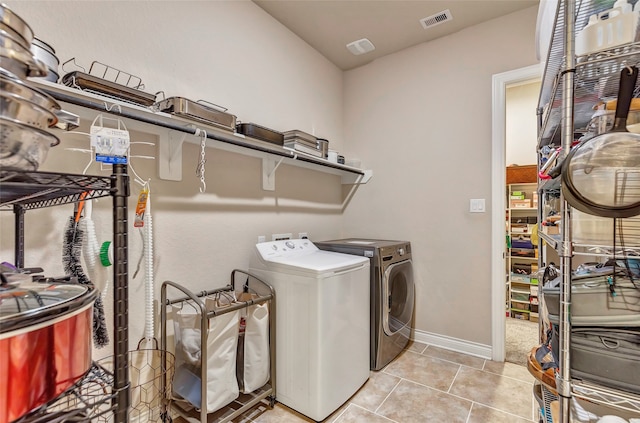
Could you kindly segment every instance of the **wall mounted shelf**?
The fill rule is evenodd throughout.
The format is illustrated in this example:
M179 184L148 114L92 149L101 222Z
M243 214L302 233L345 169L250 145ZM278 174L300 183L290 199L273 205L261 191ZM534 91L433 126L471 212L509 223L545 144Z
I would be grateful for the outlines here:
M325 159L311 156L227 130L186 119L116 99L42 80L32 79L33 85L47 93L63 104L63 109L77 114L82 118L92 120L96 117L96 112L109 114L122 119L125 123L128 129L156 135L159 139L158 170L160 179L176 181L182 180L182 146L184 142L199 143L202 134L206 133L206 146L262 159L263 190L275 190L275 172L281 163L340 176L342 184L363 184L368 182L373 174L373 170L365 170L330 162Z

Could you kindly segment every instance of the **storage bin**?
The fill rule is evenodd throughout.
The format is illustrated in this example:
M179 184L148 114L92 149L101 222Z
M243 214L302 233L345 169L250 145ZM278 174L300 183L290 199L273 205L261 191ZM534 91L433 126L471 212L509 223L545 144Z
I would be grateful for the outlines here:
M570 337L570 353L571 373L573 378L591 381L606 386L640 394L640 329L620 328L583 327L572 329ZM559 332L557 325L553 325L553 333L552 348L555 354L559 354L558 347Z
M517 319L524 320L529 320L529 314L527 313L512 312L512 317Z
M512 248L527 249L533 249L534 247L530 239L528 238L512 238L511 245L512 243Z
M612 276L600 276L595 278L573 279L572 284L571 320L572 326L625 326L640 327L640 290L628 278L617 277L611 291L610 284L614 282ZM546 285L542 290L550 321L554 323L558 323L560 306L559 301L560 287L552 288Z
M516 311L519 310L529 311L530 309L530 305L528 302L512 301L511 302L511 308Z
M572 228L572 238L573 242L578 244L597 245L612 246L614 243L614 219L601 217L587 214L573 208L571 220ZM617 219L615 226L615 246L636 245L640 244L640 217L631 217L633 218Z
M173 387L173 391L196 407L206 405L207 413L214 412L235 399L239 396L239 389L236 377L236 358L239 330L240 312L237 310L209 318L207 324L207 332L201 341L201 325L200 321L203 317L194 303L188 302L173 307L174 323L176 343L176 361L177 365ZM219 300L213 298L205 297L206 310L211 313L218 308ZM202 376L206 378L207 391L204 399L201 394L201 384ZM206 342L207 348L207 357L201 357L201 350L202 342ZM206 360L206 374L202 374L203 360Z
M515 209L520 208L531 208L531 199L524 199L522 200L510 200L510 207Z
M525 224L515 224L511 226L511 232L513 235L522 234L526 234L530 233L528 226Z
M530 282L530 276L516 273L511 273L511 282L517 282L529 284Z
M534 249L530 249L514 248L512 246L511 251L511 256L524 257L535 257L536 255L536 251L538 251Z
M512 272L518 274L530 275L532 268L531 264L527 263L515 263L513 264L512 265Z
M590 16L588 24L575 35L575 55L583 55L617 47L637 40L637 31L639 11L633 11L632 5L625 0L618 0L611 9Z
M526 293L514 292L512 290L511 296L511 300L513 301L517 301L524 302L528 303L529 301L530 294Z

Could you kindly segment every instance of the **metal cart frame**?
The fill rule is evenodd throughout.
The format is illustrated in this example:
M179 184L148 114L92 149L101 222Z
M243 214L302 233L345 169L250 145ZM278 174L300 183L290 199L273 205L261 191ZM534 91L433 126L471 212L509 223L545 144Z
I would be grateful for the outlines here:
M215 414L218 423L229 422L256 405L264 399L268 399L270 409L275 405L276 367L275 339L275 291L271 286L255 276L247 272L235 268L231 273L230 283L224 287L208 291L202 291L196 294L177 283L170 281L163 282L161 290L161 349L166 355L167 347L167 306L191 300L200 314L201 346L201 355L202 359L200 376L201 382L201 402L199 410L195 409L189 410L181 406L183 400L175 401L170 401L171 408L187 421L206 423L210 414ZM270 381L262 387L248 394L242 394L230 404L225 406L213 413L208 414L206 405L207 373L207 344L206 340L208 320L219 315L246 308L252 305L268 303L269 309L269 340L270 362ZM221 310L207 311L202 298L217 293L236 292L235 279L238 274L246 275L247 280L242 288L258 293L258 297L248 301L238 302ZM182 292L184 296L168 299L166 290L170 287ZM260 285L252 288L248 281L257 281ZM166 392L166 379L163 378L163 388ZM170 395L171 400L177 399ZM163 407L168 408L166 403Z

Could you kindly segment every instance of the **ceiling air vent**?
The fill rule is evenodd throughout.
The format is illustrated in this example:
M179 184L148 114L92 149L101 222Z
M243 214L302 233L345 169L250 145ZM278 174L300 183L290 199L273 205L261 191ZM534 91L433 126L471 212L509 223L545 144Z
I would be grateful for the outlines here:
M426 29L443 23L449 21L453 19L453 17L449 9L446 10L422 19L421 18L420 22L425 30Z
M359 40L352 42L346 45L347 49L354 55L360 55L374 50L375 46L368 39L364 38Z

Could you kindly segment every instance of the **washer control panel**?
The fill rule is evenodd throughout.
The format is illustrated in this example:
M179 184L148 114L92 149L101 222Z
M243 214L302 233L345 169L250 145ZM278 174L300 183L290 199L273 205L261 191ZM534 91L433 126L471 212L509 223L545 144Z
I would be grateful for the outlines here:
M278 257L291 257L308 254L319 250L312 242L307 239L291 239L289 240L270 241L256 244L256 248L263 259L268 259Z
M382 257L382 261L386 263L391 263L403 260L411 259L411 248L410 243L403 243L392 246L382 247L380 249L380 256Z

